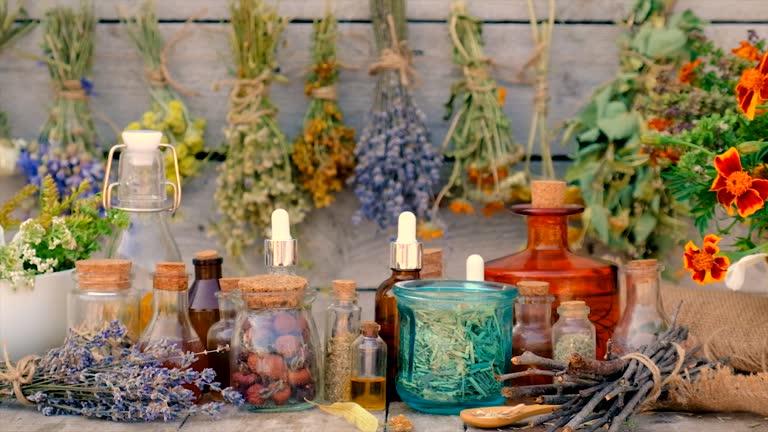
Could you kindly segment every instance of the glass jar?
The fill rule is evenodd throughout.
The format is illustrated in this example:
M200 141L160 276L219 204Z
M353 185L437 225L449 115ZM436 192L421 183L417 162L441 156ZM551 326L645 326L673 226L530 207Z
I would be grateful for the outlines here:
M532 204L511 206L513 212L527 217L528 231L528 241L526 250L485 263L485 280L515 285L522 280L537 280L550 282L550 294L555 296L553 311L562 301L584 300L591 311L590 318L597 328L597 354L602 358L620 316L619 291L617 281L618 270L616 266L574 253L570 250L568 242L568 218L583 212L583 207L564 204L566 183L557 181L532 181Z
M369 410L384 410L386 406L386 399L387 345L379 335L380 326L376 323L371 321L366 321L361 324L361 333L352 344L351 353L350 400Z
M207 337L210 327L219 320L219 306L216 295L220 290L219 280L222 275L222 266L223 260L215 250L206 250L196 253L193 259L195 278L189 292L189 311L190 319L203 344L207 346Z
M356 284L354 280L333 280L334 299L326 311L325 344L325 354L324 397L327 402L342 402L350 400L351 348L353 343L360 333L361 308L357 303Z
M567 301L561 303L557 310L559 318L552 329L552 340L554 359L560 361L568 361L568 357L572 354L577 353L586 358L595 358L596 354L596 329L589 319L589 314L590 310L583 301Z
M528 351L540 356L548 358L552 358L552 338L551 305L555 297L548 295L549 283L540 281L520 281L517 286L520 294L515 301L515 324L513 328L513 356L518 356ZM514 386L529 385L552 384L552 377L544 376L529 376L515 379L509 382ZM524 365L512 365L512 372L520 372L536 367Z
M282 275L261 275L241 279L240 284L244 306L236 317L231 347L231 385L241 392L246 401L246 408L255 411L277 412L308 409L314 406L306 401L313 401L317 396L321 368L317 337L314 330L311 306L316 296L316 291L307 289L307 279L298 276Z
M74 274L75 286L68 296L68 327L74 329L81 334L94 334L102 330L105 325L113 321L119 321L127 328L127 336L132 342L137 342L139 338L139 321L138 317L139 293L131 288L131 262L127 260L115 259L90 259L75 262L76 270Z
M220 320L213 324L210 328L207 335L207 349L214 352L209 352L208 357L209 366L216 372L216 380L220 383L222 388L230 387L230 350L216 351L223 347L229 347L231 343L235 322L236 316L242 305L242 299L239 291L221 291L215 293L218 302L220 315ZM213 396L218 398L218 394Z
M625 275L627 298L627 304L623 316L614 333L613 340L613 349L616 354L622 354L638 350L641 347L654 342L661 333L668 329L669 321L662 304L659 288L660 273L664 268L654 259L629 261L622 269Z
M494 377L510 371L512 347L512 304L518 292L516 288L505 284L468 281L429 280L397 283L394 288L400 319L400 331L399 370L396 383L397 392L403 401L416 410L436 414L457 414L464 408L502 405L506 399L500 393L502 386Z

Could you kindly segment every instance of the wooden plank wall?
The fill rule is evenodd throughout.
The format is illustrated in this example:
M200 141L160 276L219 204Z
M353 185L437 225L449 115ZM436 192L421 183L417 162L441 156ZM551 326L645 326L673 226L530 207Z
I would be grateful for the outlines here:
M613 24L635 0L560 0L552 54L552 124L557 124L577 112L595 86L612 77L616 69L615 39L620 30ZM209 119L208 142L220 142L227 105L226 91L211 91L211 82L226 78L231 65L227 40L227 9L225 0L156 0L163 35L170 37L181 29L185 20L201 9L207 9L188 36L177 45L170 58L170 69L179 81L202 94L187 101L193 110ZM326 287L336 277L356 278L362 286L373 287L386 276L387 241L392 232L379 232L373 225L364 223L355 227L348 223L358 203L348 190L332 208L315 211L301 229L302 256L313 284ZM92 100L94 110L120 127L141 116L148 103L141 63L118 20L117 5L134 8L140 3L135 0L96 0L95 7L99 19L94 70L95 93ZM435 143L442 140L446 127L442 117L451 82L458 76L450 61L450 48L445 21L450 5L450 0L409 0L409 45L420 53L415 66L422 80L414 90L419 104L427 114ZM526 233L521 219L513 215L453 217L447 214L448 231L446 237L428 246L445 248L448 277L463 277L463 260L472 252L491 258L515 251L524 244ZM299 131L305 107L301 73L308 65L311 21L322 14L323 0L282 0L279 4L280 12L296 18L285 33L286 45L279 54L280 62L291 81L286 85L275 85L272 92L279 106L281 123L290 137ZM34 137L43 121L51 96L47 71L34 61L23 58L8 50L0 55L0 105L8 112L15 136ZM525 0L469 0L469 10L486 21L487 53L503 65L498 74L511 77L530 57L532 50ZM693 8L699 16L713 22L706 32L725 47L736 46L750 28L768 36L768 0L678 0L677 9ZM205 235L205 226L216 216L212 200L215 170L210 166L207 173L185 187L184 210L177 216L172 228L188 263L196 250L210 247L212 240ZM346 64L363 66L373 60L369 47L371 40L366 0L336 0L334 8L342 23L341 60ZM362 70L349 69L342 73L340 102L352 127L360 127L370 103L374 80ZM506 112L513 121L516 139L525 141L533 93L525 86L511 85L507 97ZM38 53L41 33L39 27L16 44L16 50ZM26 0L32 16L38 19L51 4L77 3L71 0ZM0 179L0 199L6 199L22 182L17 179ZM103 143L110 146L115 136L106 122L98 122ZM246 256L248 273L259 271L261 257ZM554 152L564 156L569 149L558 145ZM543 0L535 0L543 15ZM230 259L229 270L236 271Z

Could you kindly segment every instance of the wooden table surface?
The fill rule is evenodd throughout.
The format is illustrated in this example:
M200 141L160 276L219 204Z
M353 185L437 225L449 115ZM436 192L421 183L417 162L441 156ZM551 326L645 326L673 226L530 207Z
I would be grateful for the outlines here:
M343 420L316 409L298 412L273 414L255 413L233 409L227 410L216 419L202 416L190 418L184 422L129 424L87 419L73 416L60 416L46 417L36 411L13 404L1 404L0 409L0 432L34 432L38 431L77 432L118 432L149 431L168 432L173 431L194 432L265 431L285 432L289 431L306 432L355 432L355 428ZM768 432L768 418L747 414L710 414L700 415L685 413L647 413L635 417L633 431L638 432ZM481 430L465 426L458 416L438 416L419 414L400 402L390 405L389 417L404 414L413 421L415 432L453 432L466 431L477 432ZM380 412L377 416L383 424L384 413ZM537 429L524 429L531 432Z

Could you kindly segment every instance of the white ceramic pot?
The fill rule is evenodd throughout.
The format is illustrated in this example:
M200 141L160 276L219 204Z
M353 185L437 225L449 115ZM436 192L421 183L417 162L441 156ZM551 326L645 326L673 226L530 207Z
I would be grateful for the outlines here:
M51 348L61 345L67 333L67 296L75 283L72 276L73 270L35 276L34 287L14 287L6 281L0 281L0 341L4 342L11 360L16 360L28 354L44 354Z

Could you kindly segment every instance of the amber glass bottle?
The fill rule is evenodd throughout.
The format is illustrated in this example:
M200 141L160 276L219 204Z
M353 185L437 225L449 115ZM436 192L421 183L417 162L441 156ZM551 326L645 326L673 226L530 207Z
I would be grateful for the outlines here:
M589 319L597 328L597 358L603 358L608 340L612 335L620 316L619 294L617 286L617 268L613 265L575 254L569 249L567 231L567 217L584 212L581 206L564 205L565 183L557 181L534 181L531 186L532 192L532 204L512 206L514 212L528 217L528 244L525 250L487 263L485 271L486 280L516 285L520 280L537 280L550 282L550 294L555 296L553 310L563 301L584 300L590 309Z
M222 276L222 259L215 250L207 250L196 253L193 260L195 279L189 291L189 317L196 332L200 337L203 345L207 346L207 337L210 327L220 319L219 305L216 295L220 290L219 280Z
M518 281L519 296L515 299L515 322L512 333L513 337L513 356L518 356L528 351L540 356L550 358L552 357L552 334L551 305L555 297L548 295L549 283L540 281ZM527 376L510 381L512 385L520 386L527 385L552 384L552 376ZM526 365L512 365L512 372L522 372L531 367Z
M422 244L416 240L416 222L415 215L410 212L402 212L399 218L398 225L398 237L390 246L390 266L392 273L388 279L381 283L376 292L375 303L375 320L381 327L379 334L387 346L387 379L386 388L388 401L399 401L395 384L398 370L399 340L399 324L400 320L393 288L396 283L420 279L423 254Z

